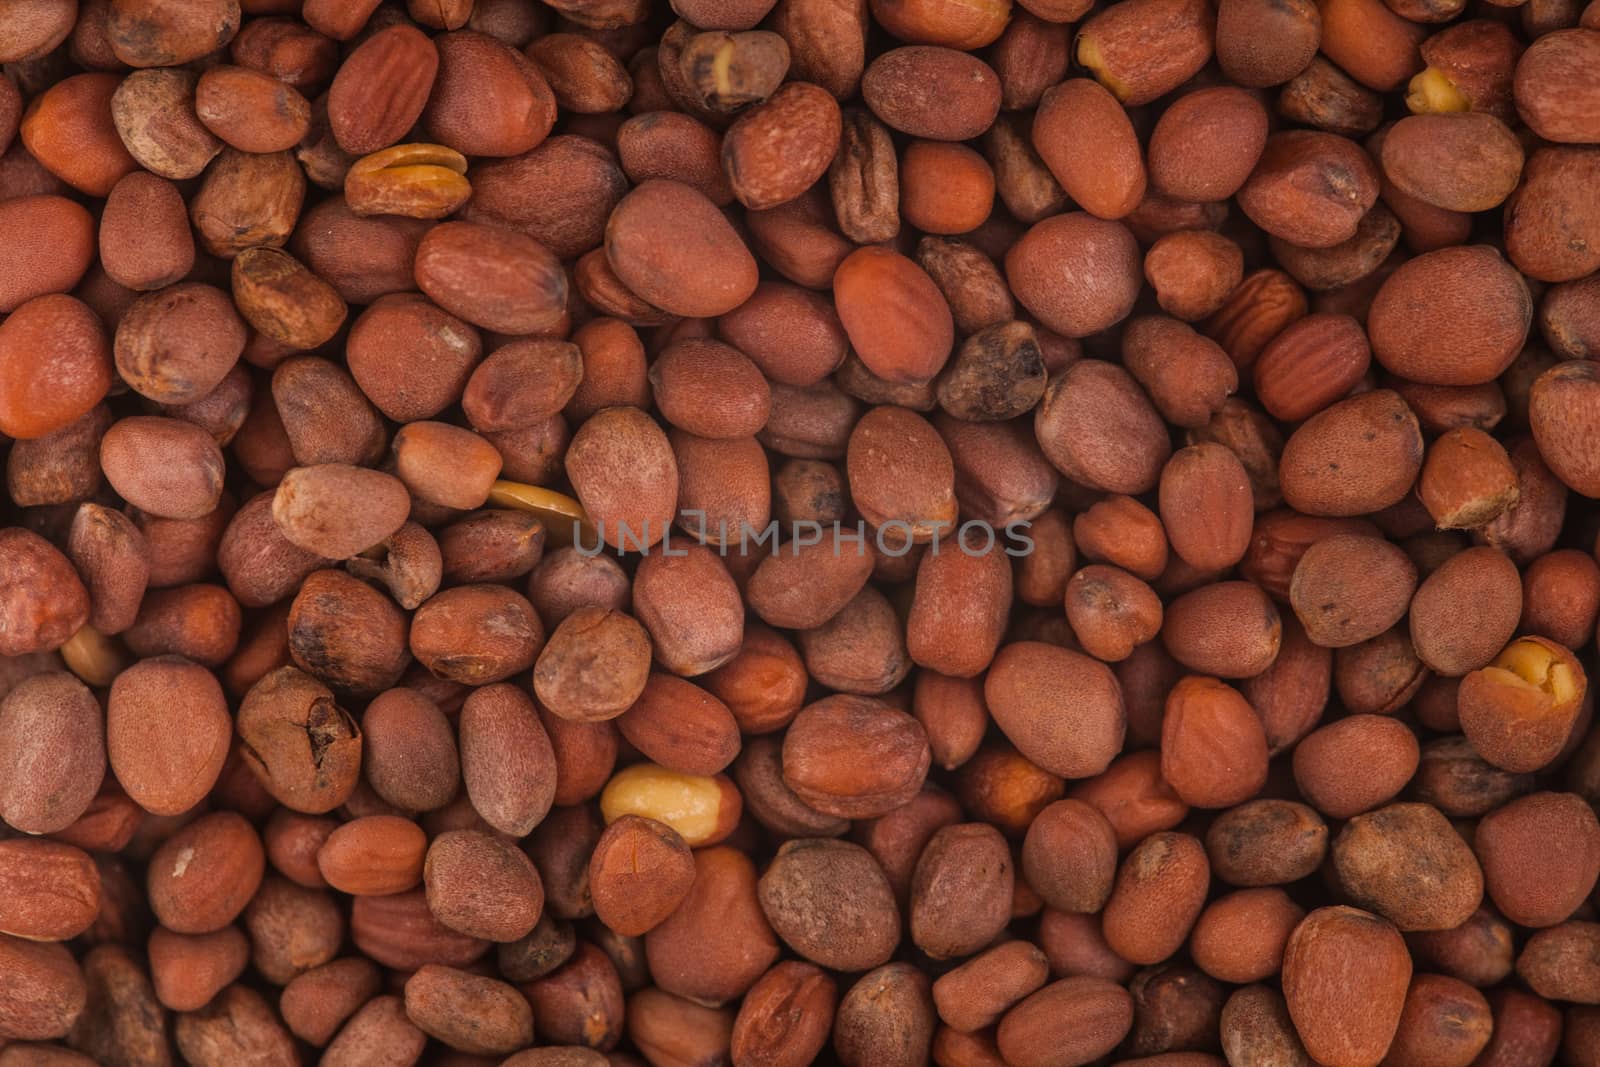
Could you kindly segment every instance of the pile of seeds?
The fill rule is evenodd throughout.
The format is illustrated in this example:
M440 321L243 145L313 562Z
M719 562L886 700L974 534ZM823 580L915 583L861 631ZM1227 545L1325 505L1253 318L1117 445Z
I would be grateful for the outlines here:
M1600 1067L1600 743L1590 690L1600 589L1600 0L927 0L119 0L0 0L0 1067L804 1067L1550 1067Z

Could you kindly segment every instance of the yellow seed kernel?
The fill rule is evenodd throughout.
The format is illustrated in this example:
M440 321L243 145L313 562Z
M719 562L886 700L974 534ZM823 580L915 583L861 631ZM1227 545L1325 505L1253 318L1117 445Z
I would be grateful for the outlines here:
M133 658L118 639L104 635L86 623L59 651L68 668L88 685L96 687L109 686L120 672L132 664Z
M1573 669L1571 658L1560 654L1540 641L1532 638L1521 638L1508 645L1487 669L1504 672L1524 684L1537 688L1550 695L1554 704L1559 707L1581 696L1582 680Z
M720 96L731 96L736 90L732 75L732 65L737 53L737 48L733 39L729 38L719 45L713 54L712 69L712 78L716 94Z
M1079 63L1091 71L1100 83L1121 101L1125 101L1131 94L1131 87L1115 76L1108 70L1097 41L1091 35L1083 34L1078 38L1077 57Z
M495 506L531 512L544 522L552 543L558 545L571 544L576 530L581 527L588 536L585 541L593 539L592 525L582 506L576 499L542 487L506 480L497 480L490 489L489 503Z
M1434 67L1429 67L1411 79L1406 100L1407 108L1415 114L1461 112L1470 111L1470 102L1443 72Z
M413 143L393 146L357 160L345 178L345 196L351 210L358 215L392 214L418 218L443 218L461 207L471 195L471 187L466 177L467 159L458 152L442 145Z
M625 768L613 776L601 794L600 807L607 825L624 815L632 814L652 819L671 827L693 848L718 837L722 812L723 792L721 784L715 778L678 773L652 763L640 763Z

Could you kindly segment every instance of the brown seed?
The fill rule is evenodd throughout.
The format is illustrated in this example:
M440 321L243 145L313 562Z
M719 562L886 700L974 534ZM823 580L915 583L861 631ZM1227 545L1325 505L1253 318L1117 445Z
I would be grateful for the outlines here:
M863 518L877 529L877 537L892 548L931 540L939 532L948 530L956 518L953 466L935 428L915 413L899 407L882 406L865 413L851 432L847 448L847 471L852 498Z
M805 82L790 82L740 116L723 137L722 162L736 198L748 208L761 211L797 198L826 174L839 146L842 120L838 104L825 89ZM729 66L727 77L734 77L738 67Z
M668 345L651 366L648 378L655 403L664 418L675 427L704 438L721 439L747 437L762 429L770 413L770 389L754 363L733 347L716 341L695 339Z
M1565 361L1557 364L1538 377L1529 395L1529 418L1540 457L1563 484L1584 495L1600 494L1600 471L1586 453L1582 443L1596 420L1596 401L1600 393L1595 387L1596 376L1584 361Z
M1125 717L1120 690L1112 673L1106 666L1085 656L1037 642L1018 642L1001 648L985 681L985 698L998 725L1024 755L1052 773L1071 778L1088 778L1104 770L1122 747ZM1064 715L1053 694L1063 690L1078 692L1081 698Z
M1089 565L1072 575L1065 589L1067 618L1074 634L1085 651L1107 662L1123 661L1160 632L1162 615L1159 598L1144 582L1116 568L1103 565Z
M1343 648L1379 635L1402 619L1416 587L1416 568L1398 547L1380 539L1358 535L1335 535L1316 542L1303 554L1291 580L1289 599L1310 640L1319 646Z
M1226 807L1245 801L1259 792L1267 779L1267 745L1259 717L1238 691L1215 680L1191 676L1180 681L1168 695L1162 726L1161 747L1163 776L1185 803L1198 807Z
M649 303L673 313L707 318L730 311L750 296L756 286L756 264L738 235L702 194L678 182L650 180L637 187L616 206L606 227L605 255L624 285Z
M1481 819L1472 843L1482 864L1488 892L1498 910L1518 925L1537 928L1553 926L1571 917L1580 907L1586 891L1600 876L1600 828L1591 809L1575 794L1542 792L1511 801ZM1548 849L1546 842L1563 841L1560 849Z
M501 471L502 456L492 443L468 429L436 421L419 421L405 425L396 433L392 442L395 474L417 502L457 510L471 510L485 504Z
M615 723L624 738L648 758L672 771L685 774L708 776L721 772L739 751L738 726L731 713L716 697L688 681L666 673L652 672L637 700Z
M1600 941L1600 924L1574 920L1540 931L1532 936L1517 961L1517 973L1535 993L1548 999L1593 1003L1596 976L1595 950Z
M405 811L431 811L446 806L455 796L461 779L454 729L436 703L419 691L401 688L381 693L368 706L361 720L364 752L363 771L368 784L384 800Z
M152 416L131 416L115 422L102 439L100 456L107 479L125 501L152 515L175 519L195 519L214 511L220 499L225 466L219 447L203 428L181 420Z
M1290 883L1316 870L1327 849L1328 829L1312 809L1296 802L1264 799L1252 801L1224 813L1215 820L1206 836L1206 848L1214 871L1222 880L1237 886L1263 886Z
M950 307L931 278L915 262L887 248L869 246L853 252L839 264L832 281L839 317L852 344L867 367L880 377L896 382L923 383L932 379L946 362L955 336ZM896 294L892 300L885 300L885 292Z
M1291 936L1285 950L1283 977L1284 995L1297 1032L1311 1056L1330 1067L1355 1067L1380 1061L1391 1042L1402 1014L1412 967L1403 939L1389 922L1358 909L1340 906L1315 910L1306 917ZM1354 991L1364 991L1357 999Z
M627 192L627 180L614 157L599 144L579 136L556 136L523 155L501 161L482 162L468 171L474 194L464 215L470 220L494 222L524 231L561 257L572 258L597 247L602 241L607 216ZM489 118L498 122L498 115L492 111ZM544 113L553 118L553 107Z
M470 323L502 334L549 333L564 313L567 300L567 278L551 250L525 234L497 226L451 220L433 227L418 246L414 268L417 284L436 304Z
M1593 143L1595 130L1591 105L1595 91L1593 81L1583 75L1600 52L1600 40L1593 29L1572 28L1545 35L1533 44L1516 64L1514 94L1518 113L1534 132L1547 140L1565 143ZM1569 85L1568 92L1556 91L1558 85Z
M1076 58L1127 106L1146 104L1189 80L1209 58L1215 20L1208 6L1187 0L1144 0L1130 9L1100 12L1082 26L1075 43Z
M73 846L40 839L19 838L0 842L0 933L37 941L68 941L87 930L100 909L102 892L100 875L88 854Z
M72 75L38 92L21 118L19 138L29 153L61 181L90 196L106 197L122 177L137 168L111 121L110 101L120 81L119 76L104 71Z
M849 972L865 971L889 961L899 940L900 914L887 879L874 857L859 845L827 839L798 839L785 842L757 885L762 911L785 944L808 960L831 969Z
M398 478L380 472L342 464L323 464L290 470L279 484L270 506L278 528L291 543L322 558L337 560L352 557L390 537L405 523L412 501Z
M952 360L938 380L937 391L940 406L954 417L969 421L999 421L1022 415L1033 408L1042 396L1046 385L1046 372L1033 328L1024 322L1003 321L975 332L961 344Z
M113 683L107 703L106 746L111 769L124 789L144 809L158 815L176 815L190 810L211 790L224 766L233 729L223 693L214 676L204 668L176 656L142 660L119 674Z
M1346 395L1370 366L1370 351L1366 335L1357 321L1347 315L1313 314L1290 324L1266 344L1255 364L1254 377L1257 394L1263 407L1276 418L1295 422L1312 416Z
M163 925L179 933L206 934L224 927L242 912L261 883L265 862L260 839L247 821L236 812L220 811L203 816L179 830L158 848L149 862L147 889L151 908Z
M248 937L234 925L210 934L179 935L159 925L151 935L148 946L151 979L155 995L163 1007L179 1012L198 1011L241 975L249 962L250 946Z
M1375 359L1392 373L1422 384L1469 385L1490 381L1503 372L1521 349L1531 323L1532 305L1524 280L1496 251L1483 245L1434 250L1407 262L1385 280L1373 302L1367 321Z
M887 1067L907 1067L926 1062L936 1021L928 976L909 963L891 963L867 973L842 997L835 1018L833 1045L844 1067L880 1065Z
M409 662L404 614L391 598L350 575L334 570L319 570L307 577L291 606L288 619L290 656L298 667L331 686L357 693L375 693L394 686Z
M1133 1025L1133 1002L1127 991L1114 982L1101 977L1077 976L1063 979L1045 986L1005 1013L995 1039L1005 1062L1020 1067L1061 1067L1090 1063L1111 1052L1125 1037Z
M1021 870L1029 886L1042 897L1048 906L1065 911L1091 913L1099 911L1111 894L1116 868L1117 843L1114 830L1099 810L1080 800L1060 800L1044 808L1030 825L1021 852Z
M1304 422L1286 441L1278 473L1287 504L1309 515L1348 516L1371 513L1398 502L1411 487L1422 466L1422 440L1416 417L1397 393L1380 389L1337 402ZM1326 457L1338 454L1341 461L1329 461Z
M177 181L196 177L223 148L223 142L206 128L195 113L195 93L199 75L183 68L159 67L134 71L120 82L110 101L115 128L130 153L144 168L161 177Z
M694 866L691 852L681 836L670 827L647 818L627 814L609 825L597 844L589 866L589 881L597 915L610 929L627 936L641 936L667 918L688 894L694 882Z
M503 982L449 967L431 964L423 967L406 980L404 994L406 1016L425 1033L456 1051L479 1055L504 1055L532 1043L533 1037L532 1008L515 987Z
M413 26L395 25L366 38L346 59L330 87L328 105L330 125L337 142L346 152L358 155L374 152L400 140L421 115L440 66L440 54L433 42Z
M911 136L960 142L978 136L993 123L1001 103L1001 86L992 69L976 57L946 47L915 45L886 51L871 62L861 80L861 94L868 107L889 126Z
M920 789L932 759L924 731L914 718L869 697L838 695L814 703L803 709L790 726L783 745L784 781L808 804L822 812L845 818L869 818L880 815L909 800Z
M517 592L496 585L469 585L441 591L418 608L411 621L409 643L412 654L437 677L471 685L487 685L532 667L545 641L544 629L531 604Z
M122 178L108 196L99 234L100 259L108 275L120 284L142 291L155 290L179 281L194 265L194 244L182 195L171 182L139 170Z
M412 889L421 883L424 856L428 849L426 833L410 819L389 815L369 815L340 825L327 839L317 853L317 867L328 885L342 892L357 896L399 893Z
M1027 941L1009 941L996 946L968 961L935 981L931 990L941 1019L949 1028L963 1032L979 1030L994 1023L1012 1006L1042 986L1049 978L1049 967L1044 953Z
M267 674L247 692L239 710L238 728L245 745L245 760L267 791L288 808L320 815L346 802L358 782L362 747L362 733L348 714L335 703L332 692L307 675L291 667L282 667Z
M585 422L575 435L566 455L566 471L601 541L620 550L634 544L640 550L651 547L666 537L675 515L678 486L678 473L668 439L654 420L637 408L619 407L602 410Z
M1520 494L1515 471L1503 447L1485 432L1473 427L1460 427L1444 433L1429 450L1418 484L1418 495L1440 529L1483 527L1515 505Z
M332 286L315 275L290 255L276 248L258 247L244 250L234 259L231 274L234 302L245 319L263 336L293 349L307 350L319 347L333 337L343 323L347 312L344 301Z
M1255 97L1231 85L1196 90L1177 99L1162 115L1150 135L1149 162L1151 182L1159 191L1182 200L1202 202L1224 199L1236 193L1248 178L1267 140L1267 115Z
M1125 318L1132 308L1141 284L1139 249L1130 232L1121 223L1101 220L1082 212L1050 217L1036 224L1006 252L1006 276L1018 301L1050 328L1069 337L1081 337L1098 332ZM1093 279L1092 284L1069 284L1068 278Z
M541 913L545 896L537 869L524 852L498 835L476 830L454 830L438 835L428 847L423 871L429 908L442 924L469 936L500 942L516 941L532 931Z
M1420 974L1413 977L1393 1043L1386 1058L1399 1063L1449 1062L1472 1062L1489 1041L1494 1026L1489 1005L1482 994L1465 982L1442 975Z
M1348 139L1319 131L1294 130L1269 136L1258 164L1238 194L1240 206L1252 220L1271 235L1297 245L1324 249L1354 236L1360 220L1378 199L1378 170L1364 151Z
M1457 709L1461 728L1478 753L1492 765L1514 772L1541 770L1563 752L1579 716L1587 681L1580 664L1567 649L1540 637L1523 637L1507 646L1490 664L1463 677L1457 696Z
M1476 816L1486 814L1529 790L1534 783L1530 777L1501 770L1483 760L1464 737L1457 735L1433 740L1424 746L1418 770L1415 794L1417 799L1432 804L1449 817Z
M459 721L462 779L474 809L494 828L515 837L524 837L549 813L555 789L554 755L531 699L510 684L481 687L468 696L462 707Z
M77 962L63 945L30 941L8 935L0 935L0 964L15 978L0 994L0 1016L4 1016L6 1035L19 1039L41 1041L65 1037L84 1009L87 997L84 976Z
M646 684L651 648L647 634L637 621L621 612L599 607L582 607L559 623L542 652L534 669L534 688L542 703L559 717L575 721L597 721L616 717L628 709L639 696Z
M1106 941L1120 957L1135 963L1152 964L1168 958L1181 947L1203 907L1209 882L1209 866L1204 848L1198 840L1186 834L1165 832L1150 835L1124 859L1102 917Z
M1042 451L1056 468L1073 480L1102 491L1129 494L1143 493L1154 487L1170 453L1170 441L1159 416L1133 378L1118 366L1097 360L1078 360L1053 380L1035 413L1034 426Z
M956 785L962 804L975 815L999 827L1012 837L1022 834L1043 809L1063 795L1064 781L1004 745L985 746L959 770ZM924 807L940 817L940 824L957 821L955 812L945 819L938 800L943 794L933 794ZM913 863L923 842L918 839L918 849L904 858L904 880L908 885ZM925 831L930 835L936 825Z
M306 176L298 161L288 152L261 154L246 153L224 147L218 159L206 168L201 188L190 201L190 218L207 252L227 259L250 247L279 247L286 243L298 221L306 190Z
M731 1010L711 1008L654 988L647 988L628 998L626 1017L627 1032L634 1043L645 1055L666 1062L682 1056L689 1063L727 1057L735 1015Z
M1008 845L995 827L980 823L968 823L940 828L929 840L917 862L911 882L909 924L913 942L935 960L970 955L992 942L1010 919L1014 869Z
M90 596L67 557L39 535L18 526L0 531L0 573L6 580L0 584L0 656L19 656L61 648L90 618Z
M1197 430L1206 427L1228 403L1228 398L1239 386L1235 367L1221 347L1178 321L1162 316L1141 316L1129 321L1123 333L1122 348L1124 364L1150 395L1152 401L1168 421Z
M1162 629L1162 642L1173 658L1194 672L1214 674L1224 678L1249 678L1262 672L1276 660L1282 641L1282 625L1277 610L1253 583L1230 581L1201 586L1168 603Z
M290 1067L296 1062L298 1051L290 1034L282 1025L262 995L248 987L235 983L227 987L210 1003L198 1011L179 1014L174 1027L175 1044L184 1060L199 1067L219 1067L242 1060L277 1067Z
M321 1048L330 1044L336 1036L349 1032L352 1038L365 1030L365 1019L372 1015L364 1006L373 1000L380 1009L386 1002L398 998L378 997L379 985L378 967L364 957L344 957L311 969L295 977L283 989L283 997L278 1000L278 1010L295 1037ZM338 1055L329 1049L330 1064L339 1062ZM412 1028L421 1046L422 1032ZM347 1029L345 1022L363 1018Z
M563 1051L613 1048L620 1039L624 1023L624 995L621 978L614 963L600 948L582 942L572 958L557 971L521 988L533 1007L537 1031L542 1039L567 1046Z
M1169 543L1180 559L1200 571L1223 571L1241 560L1248 546L1253 523L1254 511L1247 473L1232 451L1218 444L1203 443L1179 450L1163 466L1159 486L1159 507Z
M1383 139L1382 162L1385 175L1400 191L1436 207L1454 211L1470 212L1490 210L1502 204L1516 187L1522 171L1523 149L1513 133L1500 119L1488 114L1469 112L1465 114L1412 115L1395 124Z
M1197 922L1191 938L1191 952L1199 966L1208 974L1222 981L1239 984L1271 978L1281 967L1283 949L1289 936L1305 914L1281 888L1243 889L1219 898L1207 907Z
M1295 749L1293 757L1294 778L1303 796L1322 813L1332 818L1349 818L1395 798L1416 772L1420 756L1416 736L1402 723L1383 715L1355 714L1326 725L1309 733ZM1345 768L1362 765L1364 772L1361 776L1350 776Z
M1509 640L1516 627L1521 608L1521 583L1515 565L1497 550L1477 546L1452 556L1421 583L1412 601L1410 623L1412 642L1420 659L1438 673L1455 677L1488 665Z
M308 466L324 463L343 463L359 466L373 466L383 454L389 437L380 417L351 376L335 364L317 357L293 357L279 364L272 376L271 396L296 464Z
M581 349L575 344L542 338L516 341L498 348L472 371L460 400L472 426L480 432L516 430L556 415L573 397L585 375Z
M1221 1042L1226 1055L1245 1061L1303 1066L1311 1063L1298 1037L1281 993L1267 985L1255 984L1235 990L1224 1005L1220 1016Z
M1033 145L1068 195L1086 211L1102 219L1119 219L1130 213L1145 194L1146 176L1136 133L1116 96L1090 78L1073 78L1050 88L1039 102L1033 125Z
M91 807L106 767L105 732L99 706L82 682L63 672L45 672L19 682L0 701L0 816L8 825L28 834L54 833L68 828Z
M651 971L659 988L703 1003L718 1004L741 996L776 960L780 949L758 902L756 872L747 856L725 846L695 851L695 878L688 895L673 914L645 935L645 949Z
M353 898L350 916L350 934L355 947L362 953L383 966L410 971L431 963L465 967L479 959L490 947L489 943L463 935L440 924L429 909L422 889L382 897L364 896Z
M1506 201L1505 236L1507 256L1521 273L1544 282L1563 282L1585 276L1597 268L1594 234L1600 221L1591 205L1573 197L1572 190L1593 180L1594 169L1600 165L1600 157L1580 148L1546 147L1535 150L1527 159L1522 186Z
M1394 804L1351 819L1333 842L1332 856L1342 887L1352 900L1384 916L1403 931L1453 928L1470 917L1483 897L1483 875L1471 850L1437 809L1425 804Z
M735 1064L762 1064L771 1067L798 1067L811 1061L826 1046L838 997L837 985L833 978L818 968L799 961L783 961L772 968L748 992L742 1002L732 1030L730 1053Z
M866 243L890 239L898 232L900 222L899 163L889 130L866 110L851 108L843 113L839 150L829 169L828 179L834 211L841 230L852 239Z

